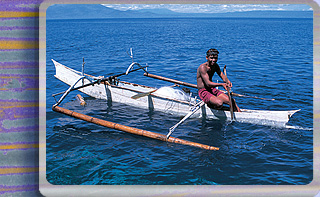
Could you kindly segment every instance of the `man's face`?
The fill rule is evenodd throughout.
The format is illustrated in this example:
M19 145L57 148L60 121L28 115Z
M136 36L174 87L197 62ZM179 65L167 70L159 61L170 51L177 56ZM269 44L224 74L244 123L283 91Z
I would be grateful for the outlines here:
M218 60L218 55L209 55L211 56L207 56L206 58L209 64L210 65L214 65Z

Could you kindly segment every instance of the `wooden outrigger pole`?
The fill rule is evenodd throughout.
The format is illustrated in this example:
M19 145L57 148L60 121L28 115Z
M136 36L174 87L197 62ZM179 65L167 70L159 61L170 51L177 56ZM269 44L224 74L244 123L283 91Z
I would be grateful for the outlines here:
M144 73L144 77L145 76L152 78L161 80L170 82L181 85L193 88L196 88L197 90L197 85L195 84L193 84L185 82L180 81L173 79L168 78L161 76L148 73ZM236 93L233 92L232 95L240 97L252 98L265 100L269 100L271 101L276 99L270 98L272 99L266 98L260 98L260 97L244 95ZM227 91L221 90L219 90L225 93L227 93Z
M111 122L86 115L76 112L57 106L53 106L52 109L54 111L65 114L69 116L77 118L88 122L107 127L113 129L119 130L130 133L147 137L159 140L168 142L175 143L192 146L204 149L211 150L219 150L219 148L202 144L185 140L177 138L171 137L170 136L167 140L167 136L162 134L157 133L144 130L131 127Z
M173 79L168 78L156 75L148 73L144 73L144 76L150 77L152 78L161 80L171 82L176 84L183 85L188 87L197 88L197 85L185 82L180 81Z

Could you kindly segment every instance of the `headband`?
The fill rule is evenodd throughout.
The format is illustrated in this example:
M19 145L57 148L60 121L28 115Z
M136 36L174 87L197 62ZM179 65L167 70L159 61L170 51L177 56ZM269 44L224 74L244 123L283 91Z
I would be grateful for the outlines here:
M211 51L207 53L207 56L212 56L210 55L217 56L218 56L219 52L215 51Z

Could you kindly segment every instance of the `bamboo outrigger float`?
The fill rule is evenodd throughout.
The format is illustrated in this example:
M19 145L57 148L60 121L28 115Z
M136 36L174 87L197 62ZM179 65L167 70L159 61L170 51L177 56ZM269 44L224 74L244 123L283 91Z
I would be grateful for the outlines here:
M61 113L92 123L106 127L113 129L120 130L129 133L142 136L148 137L150 138L168 142L186 145L192 146L208 150L219 150L219 148L202 144L185 140L177 138L171 137L167 139L166 135L161 134L144 130L131 127L119 124L104 120L96 118L86 115L69 110L58 106L53 106L52 109L57 112Z
M210 108L200 100L190 94L189 95L182 90L170 87L154 88L147 86L118 80L118 77L140 70L145 70L144 76L171 82L176 84L193 88L197 88L196 85L147 73L146 66L142 66L138 63L132 62L125 73L107 77L97 77L90 75L84 73L84 60L82 66L82 72L77 71L61 64L52 59L56 69L55 77L71 87L66 91L52 95L55 96L62 94L63 95L52 108L55 111L71 115L74 117L105 126L108 125L114 125L117 123L106 123L105 121L96 119L76 112L71 112L58 106L69 93L74 90L78 90L92 97L133 106L172 114L178 116L185 116L182 120L171 128L166 136L161 134L151 134L146 131L125 127L127 126L119 125L117 127L111 126L113 128L128 132L137 131L132 133L140 135L142 132L144 136L169 142L188 144L186 145L197 144L195 146L212 150L218 150L218 148L186 141L179 139L170 137L173 131L186 119L190 117L200 117L212 119L226 120L282 127L286 125L292 115L300 110L279 111L257 110L242 109L242 112L235 112L231 113L228 109L219 110ZM233 96L251 97L249 96L232 93ZM274 99L259 98L259 99L272 100ZM133 70L134 65L139 67ZM99 123L104 122L103 125ZM96 121L90 121L94 119Z

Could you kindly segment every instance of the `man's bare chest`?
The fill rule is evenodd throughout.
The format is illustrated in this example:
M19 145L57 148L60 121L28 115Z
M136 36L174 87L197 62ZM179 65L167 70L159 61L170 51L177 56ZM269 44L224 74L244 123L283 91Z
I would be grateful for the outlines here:
M216 71L215 67L208 67L207 70L207 72L210 78L212 78L214 74L217 70Z

